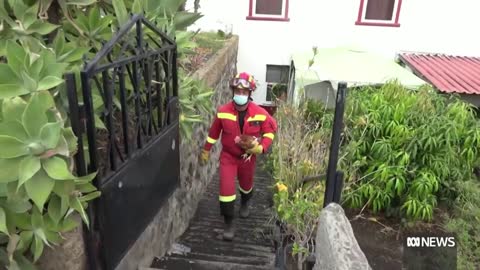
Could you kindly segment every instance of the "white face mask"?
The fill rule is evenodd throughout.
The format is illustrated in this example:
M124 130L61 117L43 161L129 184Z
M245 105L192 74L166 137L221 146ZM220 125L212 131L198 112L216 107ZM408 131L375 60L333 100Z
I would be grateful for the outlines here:
M234 95L233 99L234 101L237 105L241 106L245 105L248 101L248 96L242 95Z

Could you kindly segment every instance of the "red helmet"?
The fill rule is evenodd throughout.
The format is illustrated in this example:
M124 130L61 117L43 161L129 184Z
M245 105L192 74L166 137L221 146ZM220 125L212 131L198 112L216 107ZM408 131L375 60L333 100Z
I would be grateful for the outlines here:
M256 89L256 85L255 80L253 76L245 72L241 72L236 75L230 82L230 88L235 89L233 88L237 88L250 89L248 90L253 91Z

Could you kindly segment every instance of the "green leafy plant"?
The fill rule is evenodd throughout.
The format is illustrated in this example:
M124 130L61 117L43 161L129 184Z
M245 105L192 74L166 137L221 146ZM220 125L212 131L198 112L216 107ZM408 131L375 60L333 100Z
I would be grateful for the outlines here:
M303 102L306 109L305 115L305 119L308 125L312 127L318 127L327 130L331 128L333 123L333 111L326 109L326 106L322 102L312 99L308 99Z
M0 232L9 239L7 247L5 251L8 256L8 260L0 261L7 265L19 264L23 265L29 262L22 257L25 251L30 250L34 260L38 260L43 251L45 245L58 244L61 239L60 234L77 226L72 214L77 211L88 225L88 220L85 210L89 201L101 195L90 182L95 177L95 173L84 177L77 177L72 174L72 157L76 150L76 138L71 129L64 126L64 121L59 119L52 95L47 91L42 90L34 93L29 96L27 101L20 97L3 99L2 106L2 120L0 124L0 165L1 169L0 178Z
M180 119L180 129L184 139L187 141L192 141L192 135L195 123L204 123L202 115L212 114L211 96L214 94L213 90L205 86L203 82L182 75L180 85L182 90L179 94L181 110Z
M276 102L277 101L281 100L286 101L287 90L287 86L286 84L278 83L272 87L272 92L273 98Z
M59 27L37 17L39 3L35 2L30 6L20 0L11 0L0 5L0 19L4 27L1 32L0 55L4 57L7 63L0 63L0 149L0 233L1 243L0 252L0 264L7 266L11 269L33 269L31 260L35 261L39 259L45 247L57 244L61 241L61 234L78 226L74 213L78 213L83 219L85 223L89 223L85 210L89 201L101 195L91 183L96 174L80 177L72 175L73 163L72 158L76 151L76 143L77 139L56 104L55 97L58 92L54 90L63 85L62 77L69 64L80 58L72 56L72 52L78 54L78 49L72 48L70 52L58 38L54 44L55 51L48 49L43 38Z
M345 191L345 204L356 209L365 206L376 212L385 210L388 215L400 215L412 220L433 220L433 212L439 201L453 202L459 194L457 184L472 179L473 169L478 162L478 151L480 135L480 128L471 108L465 103L452 98L448 100L426 87L416 91L410 91L394 81L377 89L368 87L349 93L343 153L340 162L341 167L346 171L347 185Z
M42 36L49 34L60 26L49 23L43 19L38 19L38 14L40 3L36 1L33 5L29 6L23 0L9 0L0 2L0 21L3 29L0 32L0 54L5 55L7 41L20 42L24 47L29 48L33 51L41 51L44 45L41 40Z
M39 259L45 247L58 244L62 239L61 234L78 226L75 216L79 215L88 226L89 222L85 210L89 202L101 195L91 183L96 174L80 177L75 176L73 157L77 151L76 138L69 126L67 105L63 75L67 72L78 74L82 67L84 59L92 57L129 18L129 13L142 13L160 27L166 29L171 38L175 36L180 56L196 45L190 41L193 33L186 32L186 28L202 15L177 11L186 0L159 1L153 0L96 1L92 0L9 0L0 2L0 149L0 239L0 264L10 269L34 269L33 262ZM181 77L182 85L192 89L189 93L195 92L209 101L209 93L196 82ZM187 120L199 121L199 117L191 116L210 106L204 101L199 104L200 97L189 94L195 101L194 110L185 113ZM98 128L105 128L100 119L102 100L95 85L92 89L97 116L96 121ZM188 110L192 102L184 98L182 110ZM126 89L133 89L127 82ZM114 47L115 53L122 48Z
M316 228L316 221L323 206L324 190L324 183L319 178L309 182L304 182L304 178L324 174L326 166L326 157L329 134L318 128L318 125L313 127L308 124L306 120L307 107L303 105L299 107L286 103L280 106L275 115L279 128L273 146L272 153L268 155L267 164L272 174L277 187L274 197L275 212L276 218L285 224L285 234L292 238L294 248L293 255L297 257L298 269L302 269L303 264L309 253L313 251L312 241Z
M459 264L466 269L473 269L478 263L478 234L479 202L479 181L473 177L473 168L478 167L479 157L478 153L480 133L479 123L471 106L453 96L442 96L429 87L424 87L416 91L409 90L394 81L379 87L362 87L348 92L341 151L339 163L340 169L345 172L346 183L342 197L344 205L351 208L368 208L377 213L382 211L388 216L400 216L409 221L432 221L440 204L449 206L449 217L445 219L445 228L449 231L456 233L459 244ZM317 175L325 172L325 161L312 158L326 156L325 152L315 152L321 143L326 150L331 134L333 112L326 110L322 103L312 100L300 101L300 107L281 106L276 115L280 127L272 152L266 164L276 181L278 190L274 197L277 218L285 223L289 235L295 235L294 250L296 254L306 255L309 249L303 240L315 225L306 221L308 226L304 227L296 221L312 218L307 212L321 209L322 186L312 183L306 188L299 183L306 175ZM308 193L316 187L318 192Z
M23 95L53 88L63 83L62 74L66 66L62 63L58 63L54 54L47 50L43 51L39 54L29 53L16 43L8 40L6 48L8 64L0 64L0 71L2 75L0 79L0 99L9 98Z
M458 254L458 269L474 269L480 265L480 231L478 227L480 220L480 182L476 179L461 183L458 187L460 196L455 200L452 213L446 217L444 226L446 230L455 234L456 235Z
M218 33L212 32L196 32L192 39L192 40L197 45L191 46L185 51L184 56L179 62L183 69L189 73L186 74L192 74L199 70L204 63L211 57L217 53L224 45L226 39L231 38L228 36L224 36Z
M297 266L299 270L303 269L303 264L310 253L314 251L314 247L313 240L315 237L318 217L320 210L323 206L323 202L324 186L319 183L310 183L305 186L294 191L289 191L285 185L279 182L277 185L277 191L274 195L275 210L279 220L284 223L285 234L293 238L293 246L292 255L297 257Z
M95 48L91 51L92 55L100 50L103 44L101 43L107 41L113 36L112 25L115 19L113 15L108 13L101 17L101 11L99 7L95 6L89 8L87 12L80 10L75 10L73 14L74 19L64 21L62 27L65 32L65 37L79 48Z

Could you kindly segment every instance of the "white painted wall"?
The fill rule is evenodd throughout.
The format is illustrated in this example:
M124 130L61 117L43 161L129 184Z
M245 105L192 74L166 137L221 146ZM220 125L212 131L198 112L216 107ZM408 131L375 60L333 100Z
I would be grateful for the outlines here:
M249 0L200 0L200 12L205 15L191 30L195 30L199 28L205 31L222 29L231 31L240 37L237 70L251 72L259 82L260 86L253 96L256 102L261 103L265 100L266 90L265 78L266 72L266 64L275 64L288 65L291 53L303 50L310 50L313 46L328 47L347 45L359 46L392 57L400 51L434 52L458 55L480 56L480 39L478 32L480 25L480 0L458 0L454 1L438 0L403 0L399 21L401 27L355 26L360 0L290 0L289 22L280 22L245 20L248 14ZM187 0L187 9L193 9L193 0Z

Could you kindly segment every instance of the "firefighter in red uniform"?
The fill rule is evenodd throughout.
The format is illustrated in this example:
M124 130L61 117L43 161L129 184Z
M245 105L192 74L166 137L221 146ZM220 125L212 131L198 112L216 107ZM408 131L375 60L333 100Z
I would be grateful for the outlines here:
M251 93L257 88L253 77L247 73L243 72L236 75L230 82L230 87L233 91L233 101L219 107L200 157L201 162L205 164L209 157L209 151L222 134L221 142L222 148L220 156L220 212L224 216L225 226L223 235L223 239L229 241L233 240L234 236L233 220L234 216L234 203L236 199L235 180L238 176L241 199L240 216L245 219L249 214L249 209L248 202L252 196L253 192L253 180L256 163L256 155L265 153L273 141L275 133L277 129L277 124L273 117L265 110L253 102L251 98ZM252 149L244 150L235 143L235 138L243 134L254 136L260 140ZM246 160L241 156L245 154L251 154L250 160Z

